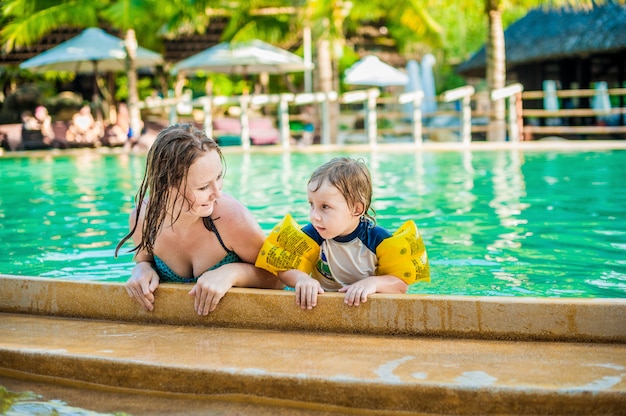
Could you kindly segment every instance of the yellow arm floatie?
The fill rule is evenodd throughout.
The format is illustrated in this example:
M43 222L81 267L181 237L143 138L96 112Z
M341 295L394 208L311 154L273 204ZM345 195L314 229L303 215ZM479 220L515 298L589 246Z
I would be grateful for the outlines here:
M280 223L271 232L266 239L256 259L255 266L276 274L280 271L296 269L303 271L306 273L311 273L319 255L319 245L305 233L301 229L301 228L293 219L290 214L287 214Z
M378 245L376 252L378 259L378 275L394 275L409 284L419 281L430 282L430 272L427 254L425 245L416 225L411 219L404 223L392 236L386 239Z

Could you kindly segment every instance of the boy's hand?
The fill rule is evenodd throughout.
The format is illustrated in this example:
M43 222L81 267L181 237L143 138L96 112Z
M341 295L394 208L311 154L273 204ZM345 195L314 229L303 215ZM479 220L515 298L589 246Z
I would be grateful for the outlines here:
M317 305L317 295L325 292L321 287L319 281L308 276L309 275L304 275L296 281L295 287L296 297L296 304L300 306L303 309L311 309Z
M358 306L362 303L365 303L369 294L376 293L377 289L375 278L370 277L366 279L356 282L351 285L342 287L337 291L341 292L346 293L344 300L345 303L351 306Z

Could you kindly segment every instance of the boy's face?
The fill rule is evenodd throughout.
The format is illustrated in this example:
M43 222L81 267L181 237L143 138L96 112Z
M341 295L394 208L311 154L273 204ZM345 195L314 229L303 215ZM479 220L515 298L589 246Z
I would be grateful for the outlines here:
M348 204L345 198L336 187L324 181L320 187L315 191L311 189L316 187L309 185L308 192L308 198L310 206L310 219L311 223L323 239L329 239L350 234L358 226L362 212L361 203L351 209Z

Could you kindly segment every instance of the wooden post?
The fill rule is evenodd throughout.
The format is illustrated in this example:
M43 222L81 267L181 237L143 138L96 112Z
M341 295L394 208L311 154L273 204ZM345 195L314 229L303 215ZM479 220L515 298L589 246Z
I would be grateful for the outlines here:
M177 123L178 119L177 108L177 104L174 103L174 104L169 107L169 115L168 119L169 125L172 125ZM168 96L169 98L173 98L175 97L175 93L172 89L168 91Z
M469 145L472 139L471 134L471 95L467 95L462 98L462 102L461 133L461 138L464 145Z
M202 102L203 106L204 118L204 127L205 133L208 137L213 139L212 116L212 96L208 96L203 98Z
M423 92L420 91L415 93L413 104L412 125L412 130L413 140L416 145L423 145L423 133L422 112L421 108L423 96Z
M523 105L522 92L520 91L514 96L516 97L515 102L516 107L517 121L516 119L518 133L520 140L524 140L524 134L523 111Z
M290 131L289 118L288 95L282 94L279 101L278 106L278 118L280 134L281 142L283 148L287 150L290 146Z
M444 92L442 95L443 101L448 102L462 100L462 105L460 117L460 131L461 141L466 145L471 142L471 97L475 91L474 87L470 86L465 86Z
M250 149L250 139L249 118L248 111L250 96L245 94L240 97L240 104L241 112L240 116L241 132L241 141L243 149L246 150Z
M398 100L400 104L412 103L411 122L411 131L414 144L420 146L423 144L422 116L422 111L421 107L424 94L422 90L405 93L400 95Z
M367 136L370 146L376 146L377 142L377 114L376 107L377 103L376 100L380 93L378 89L369 89L367 93L366 109L367 123L366 121Z
M508 121L509 141L516 142L520 141L518 125L517 124L518 120L517 113L517 107L516 103L517 93L508 97L508 104L509 110L508 117Z
M333 97L331 90L329 93L323 94L323 98L321 101L321 117L322 124L321 133L321 144L326 145L330 144L332 140L331 135L331 127L330 106L330 102Z
M491 92L491 98L492 102L498 101L504 99L508 99L509 103L508 125L509 141L520 141L520 129L518 125L518 105L517 100L521 101L521 93L523 90L523 85L516 83L503 88L498 89Z

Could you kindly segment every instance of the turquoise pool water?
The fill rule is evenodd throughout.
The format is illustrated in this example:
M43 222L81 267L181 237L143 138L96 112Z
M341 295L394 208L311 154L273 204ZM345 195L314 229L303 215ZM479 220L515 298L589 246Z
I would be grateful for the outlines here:
M375 204L379 224L393 230L408 218L415 220L423 235L431 261L432 283L412 285L410 293L455 294L459 295L626 298L626 151L522 151L518 149L486 151L362 152L349 155L364 158L372 170ZM0 183L0 273L84 280L125 281L132 267L131 255L113 256L114 247L127 230L128 215L144 169L145 156L88 151L78 153L27 157L0 156L2 179ZM307 222L306 182L313 169L330 158L348 153L243 153L227 151L226 190L248 205L267 233L288 211L301 223Z

